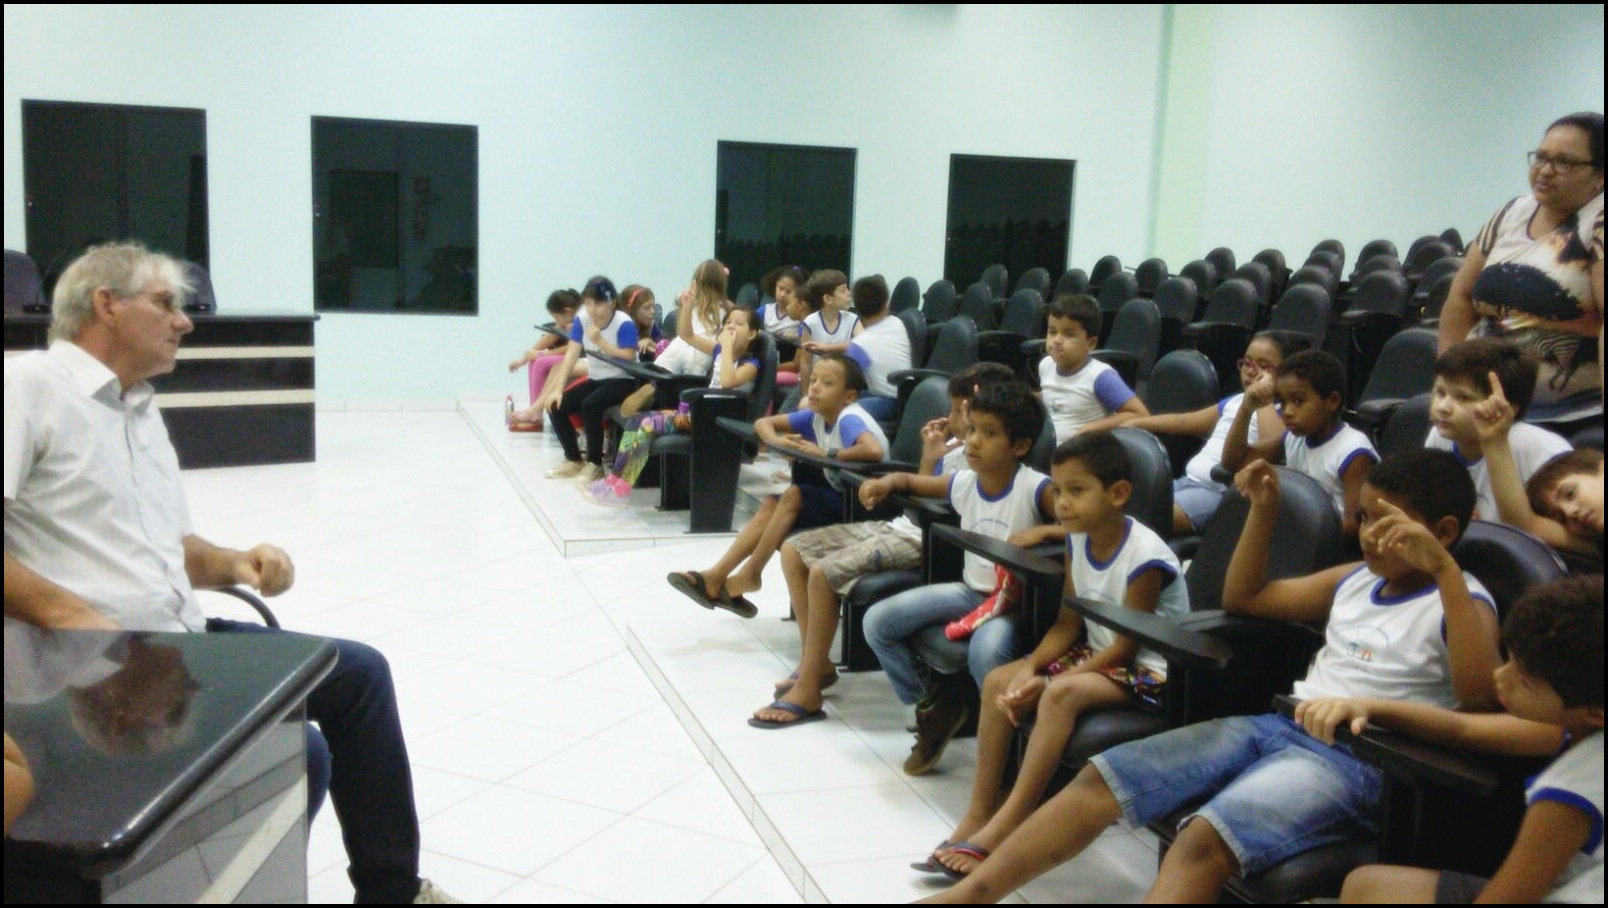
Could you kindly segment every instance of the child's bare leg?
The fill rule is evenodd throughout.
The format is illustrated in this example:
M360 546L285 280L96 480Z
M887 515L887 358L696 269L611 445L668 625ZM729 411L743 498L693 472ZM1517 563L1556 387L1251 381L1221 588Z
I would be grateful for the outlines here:
M1211 823L1197 817L1183 827L1162 862L1156 879L1144 901L1151 903L1215 903L1227 881L1238 869L1238 859Z
M704 576L707 588L705 592L712 597L720 593L732 571L752 553L778 507L778 497L769 495L761 504L754 515L741 531L715 565L701 572Z
M1342 903L1352 904L1367 903L1398 903L1431 904L1436 902L1436 889L1440 875L1438 871L1409 867L1386 865L1369 865L1353 870L1345 880L1340 899Z
M1020 887L1080 853L1109 826L1121 817L1121 809L1103 778L1092 766L1087 766L1069 785L1039 809L995 850L993 855L953 888L923 901L938 903L995 903Z
M1035 722L1017 779L1005 801L986 823L968 836L973 843L990 850L1003 841L1033 813L1057 768L1078 718L1083 712L1125 705L1132 699L1127 690L1102 675L1090 672L1059 675L1052 679L1039 701ZM966 854L946 852L940 854L940 861L955 870L969 874L980 862ZM979 725L979 776L983 765L983 744ZM1002 759L1009 745L1008 736L1001 749Z
M993 670L986 677L980 696L980 711L977 734L977 765L968 810L949 836L949 842L967 841L990 820L1000 803L1003 783L1015 727L997 703L1025 664L1025 660L1018 660Z
M725 582L725 589L734 596L756 591L762 588L761 576L764 568L791 531L802 508L803 498L797 486L789 486L779 498L775 508L747 559L737 571L728 575Z
M796 620L800 637L801 648L807 640L808 610L808 581L810 569L791 543L784 543L780 550L780 557L784 578L788 589L790 609Z
M810 568L808 580L808 606L798 613L798 623L806 630L803 652L792 688L777 699L800 706L811 712L820 709L824 699L823 688L828 679L836 676L836 666L830 661L830 648L838 627L838 598L820 565ZM782 710L766 707L753 714L762 720L789 721L793 716Z
M1195 533L1196 529L1183 509L1174 503L1172 514L1172 526L1174 535L1186 535Z

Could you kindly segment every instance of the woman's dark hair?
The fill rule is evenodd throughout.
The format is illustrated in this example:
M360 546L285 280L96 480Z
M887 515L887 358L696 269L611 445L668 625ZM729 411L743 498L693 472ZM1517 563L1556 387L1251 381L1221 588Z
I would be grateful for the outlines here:
M1594 112L1579 112L1562 117L1550 124L1547 131L1563 126L1578 128L1586 133L1591 155L1590 164L1593 169L1601 172L1604 168L1604 114Z

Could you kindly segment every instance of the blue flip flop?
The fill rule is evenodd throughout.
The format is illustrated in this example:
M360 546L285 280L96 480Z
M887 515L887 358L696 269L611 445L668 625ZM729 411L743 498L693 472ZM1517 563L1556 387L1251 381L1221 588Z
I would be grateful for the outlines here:
M946 839L939 843L924 861L910 863L911 869L927 873L943 873L944 867L937 857L936 852L952 847L952 843Z
M767 730L785 728L805 724L827 718L824 710L819 709L812 712L799 705L775 699L767 708L778 709L796 716L797 718L785 721L763 720L756 717L750 717L747 721L750 726Z

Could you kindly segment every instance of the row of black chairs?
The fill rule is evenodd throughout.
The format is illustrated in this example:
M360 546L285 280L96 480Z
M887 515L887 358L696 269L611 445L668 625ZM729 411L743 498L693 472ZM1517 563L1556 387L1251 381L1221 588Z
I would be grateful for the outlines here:
M50 307L43 290L41 275L34 261L26 253L7 249L4 253L4 311L8 314L43 314L49 312ZM192 293L185 305L186 311L193 313L208 313L216 311L217 303L210 276L206 268L194 262L184 262L185 275L192 288Z

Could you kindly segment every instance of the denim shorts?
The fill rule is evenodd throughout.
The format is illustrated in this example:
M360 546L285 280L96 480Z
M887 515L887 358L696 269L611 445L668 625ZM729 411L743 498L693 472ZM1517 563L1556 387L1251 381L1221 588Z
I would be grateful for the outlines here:
M1175 505L1184 512L1196 532L1200 531L1217 509L1226 491L1225 487L1213 482L1202 482L1190 476L1185 476L1174 480L1173 495Z
M1091 758L1130 822L1142 826L1174 811L1204 801L1183 823L1200 816L1217 830L1239 861L1241 874L1253 875L1294 855L1325 844L1375 834L1384 776L1378 770L1354 758L1347 750L1323 744L1283 716L1265 715L1224 719L1194 725L1117 747Z

